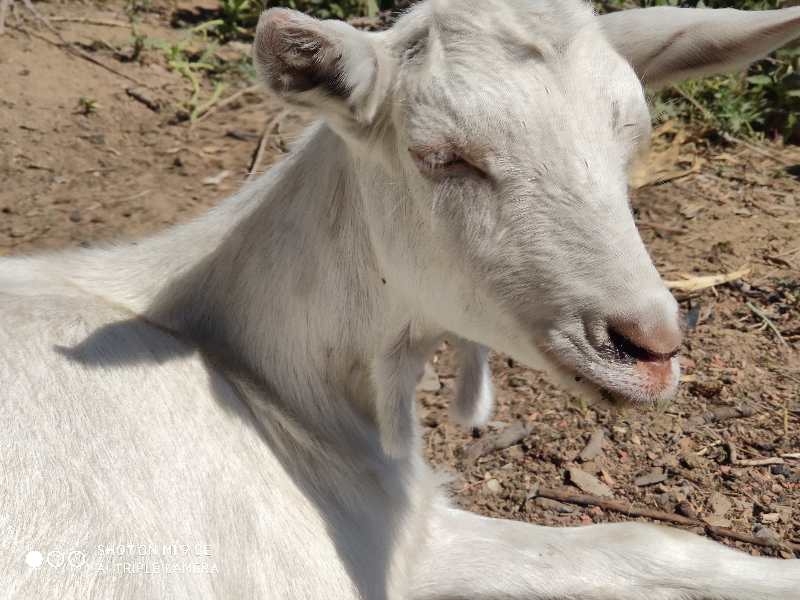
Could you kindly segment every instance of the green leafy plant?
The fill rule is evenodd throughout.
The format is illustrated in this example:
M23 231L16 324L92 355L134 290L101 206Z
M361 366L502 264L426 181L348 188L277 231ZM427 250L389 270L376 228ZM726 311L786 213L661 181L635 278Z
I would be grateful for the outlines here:
M220 0L219 18L203 24L207 31L214 33L223 40L229 40L241 38L251 38L260 13L264 8L264 4L259 0Z
M99 106L97 100L87 97L79 97L76 113L80 114L88 116L88 115L96 113Z
M299 10L320 18L327 19L331 18L344 19L356 16L373 16L377 14L380 8L377 0L339 0L335 1L327 0L288 0L284 2L267 2L271 6L285 6Z
M213 90L207 98L203 98L202 75L215 71L217 67L214 53L219 46L214 42L208 42L205 34L209 25L205 23L191 31L202 34L204 43L202 51L198 54L194 54L189 51L189 46L193 39L191 35L175 43L167 44L156 43L164 53L169 67L180 74L191 84L191 97L183 103L189 119L193 120L218 101L225 87L224 83L218 81L214 82Z
M741 137L778 137L791 142L800 142L800 49L788 49L777 53L774 57L757 63L746 74L722 76L690 81L666 89L654 98L654 113L662 118L667 117L684 119L717 130L721 133Z
M378 0L281 0L277 1L267 0L219 0L219 17L204 24L209 32L213 33L223 40L242 39L252 39L254 29L261 12L267 8L280 6L294 9L322 19L345 19L358 16L375 16L382 7ZM394 0L382 0L383 7L390 8L394 6Z
M686 82L663 91L653 98L654 113L658 119L673 118L686 120L720 133L740 137L781 137L786 141L800 143L800 48L789 48L778 52L768 59L755 64L744 74L715 77ZM600 0L594 3L601 12L637 7L674 6L693 8L734 8L752 10L777 9L784 4L779 0Z

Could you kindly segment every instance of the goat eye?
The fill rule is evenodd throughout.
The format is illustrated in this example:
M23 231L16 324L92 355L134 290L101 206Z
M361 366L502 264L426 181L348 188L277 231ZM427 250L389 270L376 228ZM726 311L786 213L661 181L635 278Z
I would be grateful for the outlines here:
M473 173L485 176L483 171L468 161L456 152L451 150L426 150L408 149L417 166L423 173L432 177L440 177L462 175Z

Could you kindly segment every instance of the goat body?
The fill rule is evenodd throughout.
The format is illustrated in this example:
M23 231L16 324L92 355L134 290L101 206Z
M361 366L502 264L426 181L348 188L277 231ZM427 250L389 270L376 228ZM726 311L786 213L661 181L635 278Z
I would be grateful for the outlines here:
M447 315L448 297L425 279L434 267L407 251L405 263L394 260L398 247L431 249L425 213L395 199L429 185L421 175L406 188L398 164L379 161L363 141L366 124L387 133L374 87L397 52L362 62L347 52L403 47L407 61L432 60L451 51L444 33L453 31L450 2L421 4L384 36L366 38L342 24L320 23L288 11L270 11L262 20L255 48L263 78L297 104L326 107L323 117L280 164L204 217L134 245L0 261L0 437L3 484L0 488L0 598L243 598L369 600L484 598L488 599L675 600L691 598L782 600L800 597L799 563L750 557L688 533L638 523L558 530L480 517L450 507L421 458L413 408L414 387L426 359L449 330L461 336L463 381L455 416L470 423L488 419L491 397L483 343L519 350L529 364L540 360L513 331L521 321L498 308L491 318L508 339L483 335L479 317L500 306L492 292L478 290L483 270L452 292L469 296ZM484 192L473 168L449 159L441 169L459 169L434 193L437 203L459 186L467 199ZM671 330L673 305L643 262L655 324ZM771 48L791 37L775 23L789 23L797 33L798 11L770 13ZM459 258L431 252L428 260L463 277ZM555 2L513 0L504 6L562 11ZM499 217L489 229L495 244L513 237ZM759 45L748 59L764 51L763 18L748 31ZM564 2L583 24L596 20L580 3ZM657 375L670 387L673 364L670 355ZM484 260L489 252L482 242L463 251ZM528 197L528 176L514 184L518 198ZM653 344L645 326L628 335ZM308 66L303 52L326 52ZM339 69L349 68L332 79L318 69ZM346 93L352 105L344 109L336 95ZM564 322L566 313L551 313L550 322ZM586 25L600 45L600 27ZM668 79L668 68L660 64L659 81ZM625 30L617 16L609 31ZM511 264L507 278L522 271ZM644 64L627 54L635 68Z

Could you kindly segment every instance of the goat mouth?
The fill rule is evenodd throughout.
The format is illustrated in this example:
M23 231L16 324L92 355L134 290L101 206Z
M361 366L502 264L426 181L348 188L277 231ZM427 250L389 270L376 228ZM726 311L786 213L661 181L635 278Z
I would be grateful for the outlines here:
M604 344L596 348L585 339L570 339L568 344L560 344L558 348L550 348L546 353L555 364L563 379L568 379L568 387L580 394L588 392L592 399L617 407L660 405L669 401L676 393L679 377L678 351L662 354L656 354L631 345L625 340L610 335Z

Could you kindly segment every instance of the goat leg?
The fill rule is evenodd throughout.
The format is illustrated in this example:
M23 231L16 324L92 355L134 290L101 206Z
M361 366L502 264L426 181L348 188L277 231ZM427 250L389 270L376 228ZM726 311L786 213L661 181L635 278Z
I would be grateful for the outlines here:
M412 599L417 600L557 600L698 600L712 598L717 600L785 600L800 598L800 560L785 561L750 556L685 531L641 523L601 525L577 528L552 528L482 517L443 506L434 508L426 546L412 574Z

